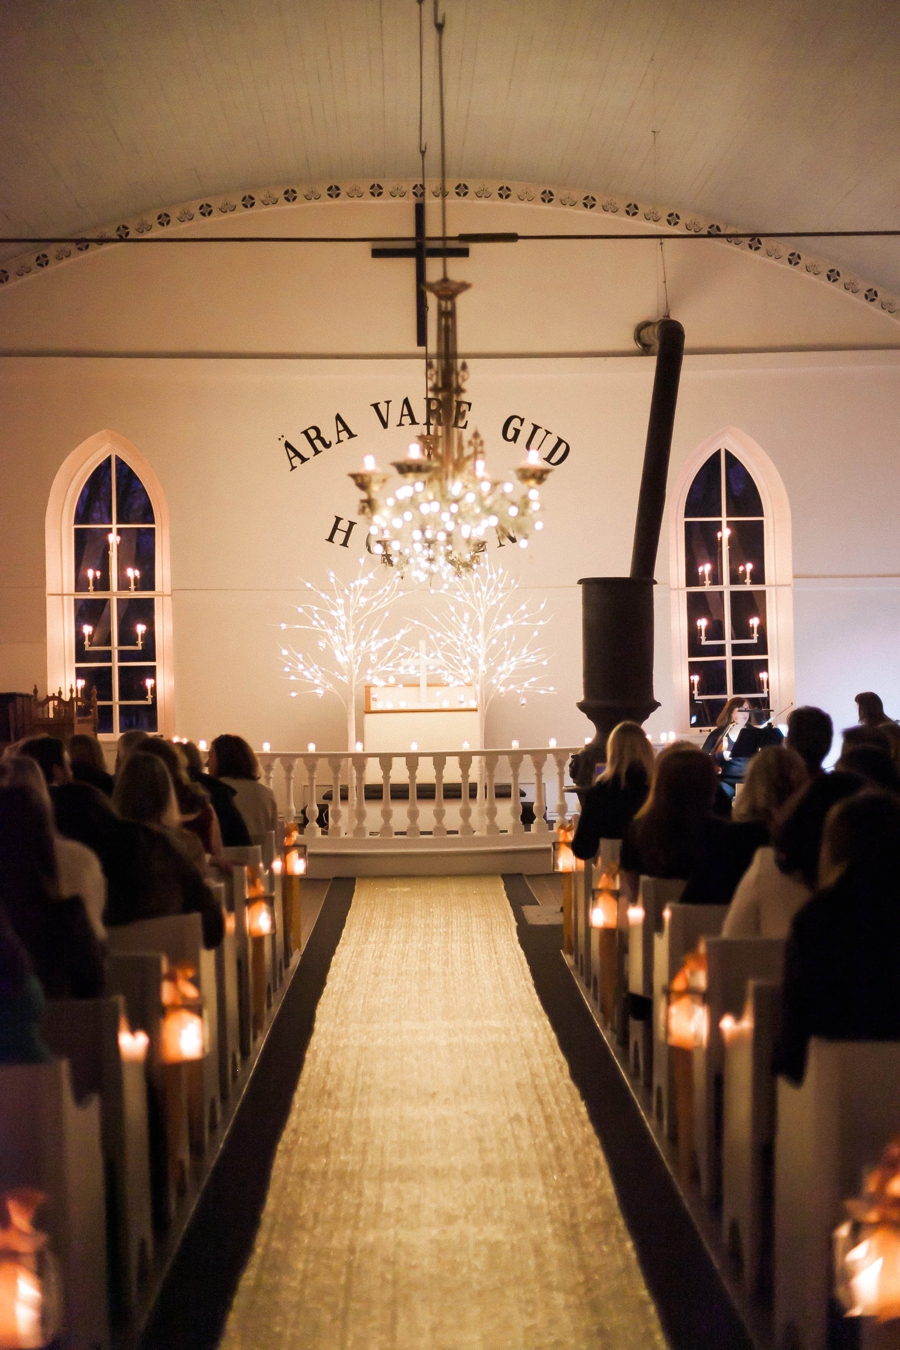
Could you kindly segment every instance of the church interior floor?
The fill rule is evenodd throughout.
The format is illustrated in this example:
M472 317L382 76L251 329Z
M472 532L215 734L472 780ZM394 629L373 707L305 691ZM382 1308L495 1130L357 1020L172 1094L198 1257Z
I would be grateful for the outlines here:
M604 1154L532 982L503 884L498 877L359 879L315 1015L315 1025L278 1148L253 1252L241 1279L221 1342L223 1350L408 1350L628 1350L662 1350L665 1341L616 1198Z

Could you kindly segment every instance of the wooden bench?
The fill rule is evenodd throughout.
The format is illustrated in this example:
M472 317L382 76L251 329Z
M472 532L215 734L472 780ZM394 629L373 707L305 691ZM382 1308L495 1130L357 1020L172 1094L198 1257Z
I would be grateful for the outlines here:
M826 1350L827 1314L833 1281L832 1232L845 1217L844 1201L859 1192L864 1169L874 1164L900 1125L900 1042L839 1042L814 1039L810 1042L805 1079L799 1088L780 1078L777 1085L777 1126L775 1162L775 1344L803 1350Z
M79 1105L74 1098L68 1061L62 1059L39 1065L5 1065L0 1068L0 1194L21 1187L35 1188L47 1196L36 1217L37 1227L48 1233L61 1266L64 1343L78 1350L106 1350L110 1343L107 1292L106 1226L100 1101L93 1095Z
M749 981L755 979L781 983L785 944L784 939L708 937L707 941L706 1042L695 1047L693 1062L695 1146L702 1193L710 1206L717 1207L721 1200L723 1119L723 1097L725 1042L720 1024L723 1017L738 1018L744 1009Z
M40 1033L54 1054L69 1061L75 1099L80 1102L95 1093L100 1103L101 1140L106 1178L107 1233L110 1243L108 1255L115 1317L131 1314L149 1273L153 1249L153 1237L149 1153L147 1083L144 1059L124 1057L118 1033L125 1014L124 997L118 995L101 999L52 1001L47 1004Z

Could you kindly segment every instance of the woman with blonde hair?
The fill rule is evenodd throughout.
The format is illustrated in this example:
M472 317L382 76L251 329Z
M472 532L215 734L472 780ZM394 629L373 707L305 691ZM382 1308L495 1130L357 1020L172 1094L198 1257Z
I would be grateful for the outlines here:
M572 846L576 857L589 860L597 855L600 838L621 839L628 825L646 800L654 764L654 752L645 732L638 723L627 721L617 725L609 735L606 748L607 761L599 780L586 794Z
M808 773L803 760L796 751L786 746L771 746L762 750L751 760L742 790L735 801L732 818L737 821L757 821L765 826L770 835L783 806L808 782Z

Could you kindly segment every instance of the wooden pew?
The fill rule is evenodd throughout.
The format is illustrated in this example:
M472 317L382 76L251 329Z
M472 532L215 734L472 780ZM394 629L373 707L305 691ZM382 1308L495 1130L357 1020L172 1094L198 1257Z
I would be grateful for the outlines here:
M678 902L686 884L685 880L653 878L641 875L638 902L628 910L629 932L628 960L629 1024L629 1065L632 1076L650 1089L653 1081L653 1030L652 1019L654 988L653 964L655 935L663 930L663 909ZM635 1012L643 1014L636 1017Z
M232 864L230 877L226 879L226 892L229 906L235 914L235 934L237 943L240 1013L241 1051L245 1058L250 1054L253 1042L261 1029L266 1010L272 1004L272 945L264 940L254 948L248 932L247 923L248 888L245 868L249 865L262 868L261 848L257 845L224 848L225 858Z
M125 1017L124 998L118 995L102 999L51 1001L47 1005L41 1028L42 1038L56 1055L69 1061L74 1094L79 1102L95 1093L100 1103L101 1140L105 1171L108 1250L114 1318L118 1319L132 1312L149 1272L153 1249L146 1073L144 1059L128 1057L130 1045L120 1046L120 1025Z
M833 1284L832 1232L845 1217L844 1200L858 1194L864 1169L875 1163L900 1124L900 1042L837 1042L812 1039L804 1082L799 1088L780 1078L777 1085L777 1126L775 1162L775 1344L796 1346L796 1350L826 1350L828 1302Z
M173 966L187 961L195 969L197 986L203 998L207 1040L207 1051L203 1058L185 1066L188 1097L188 1123L191 1151L198 1157L205 1153L209 1135L217 1127L220 1117L220 1096L218 1038L218 1003L215 952L204 948L201 916L193 913L140 921L109 929L108 944L110 953L162 952Z
M621 840L601 839L598 854L591 868L586 868L586 875L590 878L591 894L589 898L590 994L605 1025L612 1027L615 1022L615 1012L620 993L618 985L619 966L618 957L618 905L619 885L618 881ZM593 926L593 915L601 889L607 906L616 908L616 925L607 927Z
M727 1015L737 1019L745 1006L748 984L751 979L781 982L785 944L783 939L709 937L707 941L706 1042L694 1047L693 1064L695 1147L702 1193L711 1206L718 1207L721 1200L723 1117L723 1083L725 1044L720 1022Z
M36 1188L48 1197L36 1215L36 1226L49 1234L61 1268L64 1340L67 1350L106 1350L110 1343L107 1292L106 1226L100 1104L96 1095L77 1105L73 1095L68 1061L58 1060L39 1065L5 1065L0 1068L0 1194L21 1187Z
M127 1018L133 1030L144 1030L149 1038L147 1067L151 1189L155 1226L164 1231L172 1223L179 1200L186 1193L190 1158L188 1124L187 1085L184 1075L171 1074L161 1060L161 984L167 958L159 951L110 953L107 957L107 988L124 996Z
M653 1012L652 1025L654 1038L652 1067L653 1109L667 1136L673 1140L676 1136L675 1103L675 1088L672 1057L668 1043L668 988L688 953L694 950L701 938L719 933L727 913L728 906L670 904L664 906L653 942Z
M776 1102L776 1082L772 1067L780 1024L781 986L777 983L751 979L742 1015L724 1033L722 1176L722 1237L741 1281L752 1297L768 1301L771 1296L773 1229L772 1220Z

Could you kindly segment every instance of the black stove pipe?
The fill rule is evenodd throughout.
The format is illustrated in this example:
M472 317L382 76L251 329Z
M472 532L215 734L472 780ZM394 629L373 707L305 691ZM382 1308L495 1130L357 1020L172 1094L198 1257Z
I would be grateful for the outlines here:
M623 719L642 723L659 705L653 694L654 630L653 598L654 574L665 503L669 459L684 346L684 329L676 320L664 319L641 325L634 336L644 351L657 357L635 531L630 577L581 578L583 625L583 700L577 705L595 725L595 739L576 756L572 768L576 784L587 787L593 782L595 765L604 760L607 735Z

